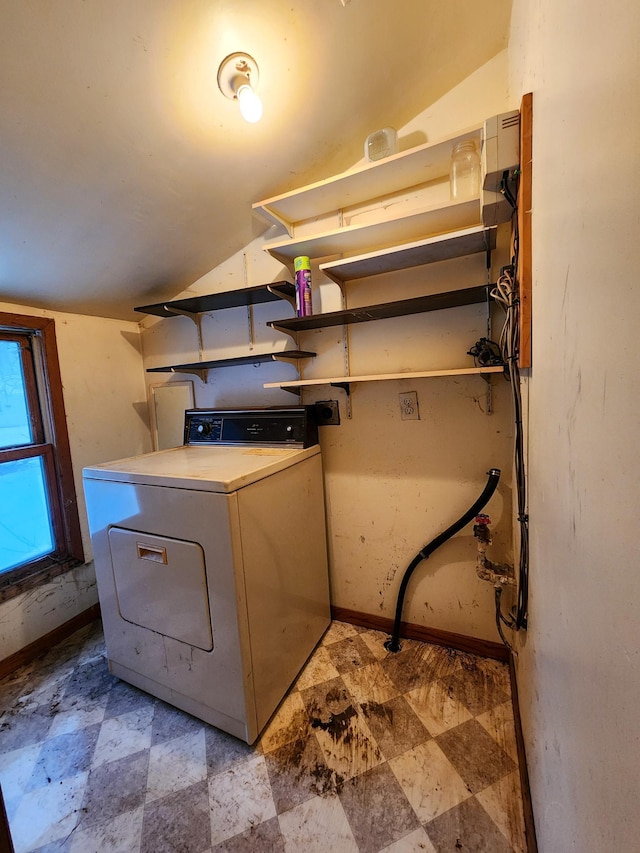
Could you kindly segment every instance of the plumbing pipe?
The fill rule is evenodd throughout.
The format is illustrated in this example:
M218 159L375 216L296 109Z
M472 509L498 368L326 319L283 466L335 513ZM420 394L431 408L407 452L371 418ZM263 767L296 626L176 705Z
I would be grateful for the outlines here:
M470 522L488 502L494 493L499 481L501 473L500 469L493 468L488 471L488 481L482 493L474 503L457 521L427 544L413 559L407 568L401 582L397 600L393 632L391 638L384 643L385 648L389 651L394 653L400 651L401 647L399 640L401 619L405 594L409 580L415 569L422 560L426 559L438 548Z
M480 578L502 586L509 585L516 586L514 567L510 565L491 561L486 555L488 546L492 544L491 534L489 527L491 520L487 514L480 514L476 516L473 532L477 542L477 553L476 572Z

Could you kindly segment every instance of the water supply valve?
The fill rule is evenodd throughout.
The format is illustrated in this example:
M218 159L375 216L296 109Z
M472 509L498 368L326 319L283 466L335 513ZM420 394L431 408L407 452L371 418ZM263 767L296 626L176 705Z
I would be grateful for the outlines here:
M478 514L475 519L475 523L473 529L474 537L480 542L487 544L491 544L492 541L489 526L491 524L491 520L489 516L485 514Z

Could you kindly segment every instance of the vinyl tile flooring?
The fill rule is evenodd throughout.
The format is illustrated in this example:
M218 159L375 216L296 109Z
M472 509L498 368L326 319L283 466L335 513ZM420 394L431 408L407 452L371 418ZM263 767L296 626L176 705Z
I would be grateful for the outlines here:
M392 655L384 649L385 634L334 622L255 746L251 747L109 675L103 637L98 621L0 682L0 778L16 853L183 853L304 851L308 853L446 853L526 853L508 671L505 664L415 641L403 641L402 651Z

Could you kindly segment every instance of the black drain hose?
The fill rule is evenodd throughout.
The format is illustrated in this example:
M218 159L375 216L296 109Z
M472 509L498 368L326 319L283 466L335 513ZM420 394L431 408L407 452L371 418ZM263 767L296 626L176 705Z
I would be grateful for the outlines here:
M493 468L488 471L488 481L482 493L472 506L457 521L427 544L413 559L406 570L401 582L397 600L393 632L391 638L384 643L385 648L391 652L398 652L401 648L399 640L402 611L407 586L413 572L422 560L426 559L439 547L469 523L489 501L496 489L500 478L501 469Z

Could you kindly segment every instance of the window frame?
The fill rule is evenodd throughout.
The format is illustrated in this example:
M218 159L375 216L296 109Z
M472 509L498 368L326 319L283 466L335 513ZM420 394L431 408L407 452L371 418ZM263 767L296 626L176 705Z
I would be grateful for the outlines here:
M26 363L25 382L35 439L30 445L0 450L0 461L37 456L42 457L48 473L51 519L57 548L54 553L0 574L0 602L5 601L41 584L85 562L74 480L54 322L51 318L0 312L0 330L8 337L24 341L27 334L33 344L37 341L38 353L25 359L25 348L21 348L23 367ZM39 412L40 422L34 417Z

